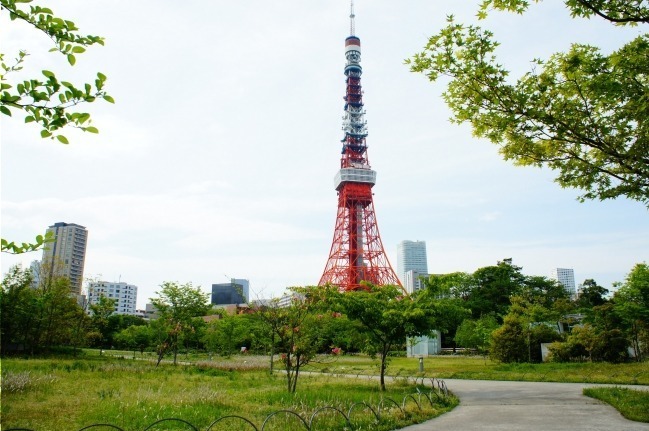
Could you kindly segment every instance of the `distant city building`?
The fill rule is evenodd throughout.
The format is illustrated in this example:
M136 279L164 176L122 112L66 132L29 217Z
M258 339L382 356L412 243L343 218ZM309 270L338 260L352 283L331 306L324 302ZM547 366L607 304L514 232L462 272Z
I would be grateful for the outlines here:
M416 270L410 270L405 273L404 279L402 284L407 293L411 294L423 288L422 276L425 280L430 275L426 273L421 273Z
M43 250L42 259L42 269L47 273L40 275L52 277L57 276L69 278L71 292L76 295L80 295L82 287L85 258L88 233L85 227L72 223L58 222L48 228L47 233L52 232L54 238L53 242L47 244Z
M397 246L397 274L405 289L406 277L406 272L413 270L422 275L428 273L426 247L425 241L417 241L403 240Z
M88 288L88 304L95 305L99 303L100 297L104 297L115 300L115 314L136 315L137 290L137 286L128 284L124 282L115 282L99 281L89 283Z
M574 270L567 268L556 268L551 271L550 278L559 282L566 290L569 294L571 298L576 298L576 290L574 274Z
M249 281L245 279L231 279L230 283L212 284L211 304L216 305L220 305L243 304L248 302L249 298Z

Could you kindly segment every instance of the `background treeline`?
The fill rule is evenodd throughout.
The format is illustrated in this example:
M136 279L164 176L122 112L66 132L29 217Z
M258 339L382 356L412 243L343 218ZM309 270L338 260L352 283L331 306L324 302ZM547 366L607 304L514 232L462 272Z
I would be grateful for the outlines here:
M0 300L1 344L2 354L36 355L63 348L75 351L82 347L130 349L135 352L156 351L159 360L171 353L175 362L179 352L200 351L228 357L243 350L256 354L281 354L284 365L299 369L316 354L362 352L380 355L396 352L405 352L407 337L425 334L434 329L441 330L443 348L463 348L505 362L541 362L541 343L550 343L550 359L557 361L604 361L615 362L646 359L649 352L649 269L646 263L637 264L612 294L593 280L585 280L579 298L572 299L560 284L545 277L524 275L521 268L506 260L473 272L434 275L423 281L424 287L399 308L394 306L403 299L399 291L372 287L362 296L321 295L328 289L306 288L293 290L296 300L282 312L273 304L232 315L210 306L205 293L190 284L163 283L152 301L159 310L159 318L149 321L138 317L114 314L114 301L103 297L97 305L83 306L70 296L68 279L42 277L35 284L30 270L14 267L3 278ZM384 339L367 340L371 331L384 324ZM367 305L359 307L351 300L355 298ZM401 326L403 331L390 331L392 326Z

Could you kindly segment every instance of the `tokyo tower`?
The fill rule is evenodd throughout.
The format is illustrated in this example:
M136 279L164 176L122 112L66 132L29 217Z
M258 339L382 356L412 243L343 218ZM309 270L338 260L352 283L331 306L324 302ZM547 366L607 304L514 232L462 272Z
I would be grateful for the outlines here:
M345 50L346 62L344 72L346 79L346 90L343 120L344 133L340 168L334 179L335 187L338 194L338 207L332 245L324 272L318 284L322 286L328 283L346 291L362 288L361 281L369 282L375 285L401 285L388 260L380 237L374 209L372 188L376 181L376 172L371 169L368 158L366 141L367 131L364 107L362 99L360 58L361 54L360 39L354 35L354 11L352 0L350 19L350 36L345 39Z

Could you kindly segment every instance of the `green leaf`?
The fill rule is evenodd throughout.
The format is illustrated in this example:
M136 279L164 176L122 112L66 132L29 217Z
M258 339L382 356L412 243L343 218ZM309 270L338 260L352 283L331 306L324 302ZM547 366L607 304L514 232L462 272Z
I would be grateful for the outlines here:
M42 74L48 78L54 77L55 75L54 73L48 70L42 70Z
M26 116L25 119L25 123L28 123L36 121L34 120L36 119L32 116Z
M57 135L56 137L58 141L64 144L69 144L69 142L67 138L65 136L61 135Z
M73 53L82 53L86 51L87 50L83 47L79 46L74 46L72 50Z
M74 66L76 62L76 59L74 55L72 54L68 54L67 57L68 61L70 65Z
M95 134L99 132L97 128L92 126L84 128L83 129L84 131L92 133L96 133Z
M103 99L110 103L115 103L114 99L110 96L108 95L104 95Z
M106 76L100 72L99 73L98 71L97 76L101 81L105 81L106 80Z
M51 136L53 134L47 130L41 130L41 134L40 132L42 138L46 138Z
M11 112L6 106L0 105L0 112L8 116L11 116Z

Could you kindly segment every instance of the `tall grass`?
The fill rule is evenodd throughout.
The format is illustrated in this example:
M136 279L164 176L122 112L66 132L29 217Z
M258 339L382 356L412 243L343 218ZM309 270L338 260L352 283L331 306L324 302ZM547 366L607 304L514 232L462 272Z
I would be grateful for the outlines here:
M286 392L285 376L280 373L269 375L267 371L251 366L242 370L231 366L204 361L198 364L175 366L163 363L159 368L150 362L96 357L77 360L34 359L30 360L3 359L2 428L23 427L38 431L61 430L76 430L95 423L109 423L127 430L141 430L161 419L178 418L191 423L199 429L206 429L214 420L227 415L242 415L259 427L269 415L280 410L291 409L308 419L316 410L330 406L346 411L355 403L367 403L377 409L386 396L400 404L406 395L414 393L417 388L413 384L393 383L387 393L380 393L377 382L366 378L340 379L330 375L302 375L295 395ZM383 405L381 425L373 429L392 429L423 421L451 409L458 401L452 397L448 402L435 405L421 403L422 411L411 398L403 410L389 403ZM346 427L341 415L330 409L321 413L316 419L321 430ZM281 413L270 418L266 429L295 428L295 416ZM368 428L376 420L367 408L356 409L354 427ZM167 421L154 429L188 429L186 423ZM5 383L18 378L29 381L16 390L5 391ZM229 419L212 428L216 430L233 426ZM240 363L249 359L239 357Z

